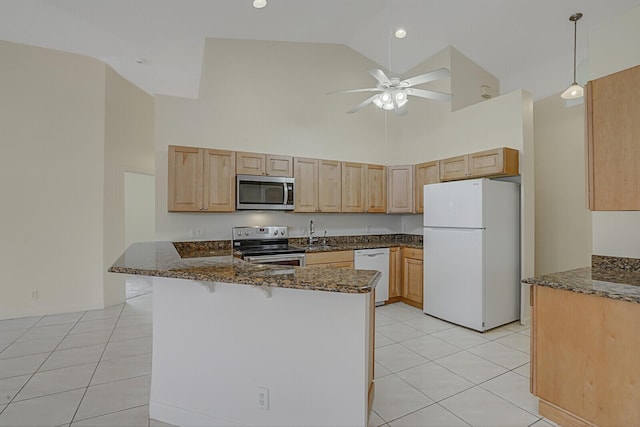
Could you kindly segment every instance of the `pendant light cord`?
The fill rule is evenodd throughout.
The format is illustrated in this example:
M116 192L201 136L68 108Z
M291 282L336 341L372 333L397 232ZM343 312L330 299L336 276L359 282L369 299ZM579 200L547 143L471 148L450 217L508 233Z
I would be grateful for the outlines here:
M577 20L578 19L574 20L574 51L573 78L573 84L577 84L576 75L576 59L577 39Z

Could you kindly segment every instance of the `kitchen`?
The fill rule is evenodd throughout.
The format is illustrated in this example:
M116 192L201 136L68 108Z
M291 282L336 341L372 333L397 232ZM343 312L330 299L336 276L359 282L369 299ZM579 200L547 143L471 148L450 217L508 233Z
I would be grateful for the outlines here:
M522 103L527 94L512 93L457 111L454 117L439 108L416 103L403 126L390 117L388 135L413 134L416 140L384 141L385 130L377 111L362 111L360 116L344 115L354 98L328 98L323 92L370 83L359 76L360 70L370 68L373 63L341 46L321 46L310 52L308 46L271 43L214 40L207 45L207 52L246 51L246 58L270 55L286 59L287 64L272 64L275 76L300 69L301 80L315 69L294 58L310 59L301 52L287 57L282 50L298 47L309 56L332 56L333 68L349 63L353 73L348 82L331 81L323 83L322 95L312 99L310 110L300 111L286 100L299 98L292 94L276 106L259 104L254 113L235 111L235 117L251 117L252 128L231 120L216 109L211 99L215 93L242 96L229 90L251 80L251 62L238 63L238 83L217 85L215 67L226 68L205 54L205 69L213 71L204 74L201 88L203 95L199 102L160 95L154 102L119 80L113 71L106 72L109 89L135 93L129 97L139 100L135 112L152 131L140 131L139 126L115 121L118 117L111 112L108 118L122 127L129 126L150 143L141 148L135 158L128 151L124 160L105 155L101 147L83 147L80 136L62 146L92 159L94 164L105 164L106 179L94 166L77 169L69 177L56 171L60 184L69 185L78 174L91 178L85 182L91 189L72 187L90 198L79 201L71 197L61 205L52 204L48 215L65 220L59 231L45 230L36 225L42 223L41 210L28 203L16 213L34 228L14 227L6 233L24 255L14 265L6 267L4 283L53 282L55 289L43 284L38 302L26 301L21 292L13 289L3 290L3 314L10 318L33 314L43 310L65 312L112 304L122 298L121 284L92 271L104 271L122 251L123 245L119 243L119 179L112 176L123 169L137 168L156 175L158 240L191 240L190 230L204 228L206 240L227 239L232 226L286 223L302 236L311 218L318 228L332 235L379 233L420 233L420 215L377 215L239 213L210 215L190 214L169 214L166 209L166 181L167 147L174 144L369 162L374 163L405 164L450 156L498 146L510 146L514 140L522 140L523 129L534 128L536 149L528 156L524 140L522 145L525 173L535 174L535 187L529 179L530 200L523 211L534 214L533 199L535 194L535 228L531 217L524 238L529 244L524 258L546 259L547 265L536 265L536 274L588 265L591 252L591 217L584 211L582 145L582 128L580 107L567 109L551 98L529 103L524 110L531 115L531 103L537 117L543 117L564 135L554 140L555 132L547 129L543 122L523 125ZM614 222L638 223L634 213L593 214L594 252L637 256L633 243L637 239L619 235ZM603 74L630 66L627 54L616 63L603 55L623 17L608 27L593 35L590 56L592 69ZM71 127L80 116L94 127L82 129L90 139L99 139L104 133L105 110L96 105L95 110L79 109L65 118ZM95 83L106 80L96 64L86 59L63 55L80 70L75 81L88 81L79 78L95 72ZM71 252L57 255L53 246L30 247L23 244L38 241L42 235L51 236L50 242L65 242ZM36 272L28 273L32 258L26 254L56 261L46 275ZM4 55L35 73L31 62L26 62L23 53L27 48L5 47ZM95 268L79 271L81 285L65 285L66 276L79 261ZM17 163L27 169L36 164L46 170L49 166L13 147L20 159ZM434 122L448 121L445 127L424 129L422 117L435 117ZM64 165L70 160L64 153L47 153ZM318 122L311 119L315 109L318 115L330 114L330 120ZM99 85L88 84L77 90L95 94ZM292 128L290 135L279 135L277 123ZM22 99L24 91L13 92L7 88L8 99ZM463 126L476 118L483 126L472 130ZM504 117L483 109L490 104L505 113ZM422 64L414 70L416 74L434 68L431 64ZM272 110L286 111L286 116L296 118L291 123ZM431 139L444 142L432 144L427 150L423 141ZM47 192L33 192L35 201L43 198ZM103 214L106 222L106 238L101 234ZM114 105L126 111L134 104ZM48 124L51 120L44 115L37 119ZM23 123L31 123L30 116L24 113ZM402 143L405 150L395 150L396 143ZM562 162L567 168L558 171L558 162ZM551 117L549 105L555 108L556 115ZM550 137L537 139L545 130ZM30 80L37 81L43 76L35 74ZM567 205L567 193L571 199L571 210ZM79 204L86 209L68 209ZM576 218L580 219L582 227L575 226ZM284 81L276 86L287 89ZM52 61L60 59L50 52ZM46 94L46 87L36 89ZM573 126L564 121L568 116ZM514 123L512 130L505 122ZM86 240L94 242L87 248ZM154 125L156 146L153 141Z

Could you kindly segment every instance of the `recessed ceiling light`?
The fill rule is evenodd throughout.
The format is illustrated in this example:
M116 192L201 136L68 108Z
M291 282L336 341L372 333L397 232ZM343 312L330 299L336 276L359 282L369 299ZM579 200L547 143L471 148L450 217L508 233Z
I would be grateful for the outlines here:
M407 34L407 31L403 28L397 28L394 34L396 38L401 39L405 38Z
M267 0L253 0L253 7L259 9L264 8L267 4Z

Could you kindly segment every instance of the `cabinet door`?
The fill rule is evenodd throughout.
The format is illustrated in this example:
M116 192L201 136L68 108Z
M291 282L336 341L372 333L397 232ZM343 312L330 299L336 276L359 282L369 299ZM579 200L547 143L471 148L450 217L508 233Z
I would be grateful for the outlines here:
M403 282L403 296L413 305L420 308L423 308L423 270L422 249L405 248L403 251L403 266L402 270Z
M640 65L587 83L586 95L588 204L590 210L631 210L640 211L640 142Z
M387 209L387 177L384 165L370 165L372 164L366 166L366 177L365 181L367 190L366 193L366 212L375 213L386 213Z
M387 198L388 204L388 213L409 213L413 212L413 198L414 192L413 190L414 178L413 174L414 168L411 164L406 166L393 166L387 167L387 180L388 194Z
M347 251L331 251L325 252L307 253L305 262L307 266L330 266L330 265L347 268L348 264L353 269L354 253L351 249Z
M294 166L295 188L294 192L295 200L295 212L318 212L318 159L300 158L296 157L294 160Z
M512 176L518 174L518 151L513 149L505 148L500 148L476 153L469 154L469 171L468 178L495 176Z
M424 185L440 182L439 161L432 161L419 164L415 166L415 213L424 213L424 193L423 189Z
M342 212L365 212L366 176L366 164L347 162L342 162Z
M232 151L217 150L211 149L204 149L204 183L203 187L204 199L204 210L211 212L233 212L235 209L235 177L236 153Z
M341 162L328 160L319 160L318 181L318 207L320 212L341 212L342 203L341 196Z
M399 297L402 296L402 261L400 252L400 248L394 247L390 248L389 267L389 298Z
M192 147L168 146L168 211L183 212L203 210L203 149Z
M452 180L463 179L467 177L469 167L468 166L468 161L469 157L467 155L463 155L442 160L439 161L440 177L440 181L448 181Z
M268 154L266 157L266 174L270 176L285 177L293 177L293 158L289 156L272 155Z
M254 175L264 175L266 170L265 162L266 158L265 154L241 152L236 152L236 170L237 174Z

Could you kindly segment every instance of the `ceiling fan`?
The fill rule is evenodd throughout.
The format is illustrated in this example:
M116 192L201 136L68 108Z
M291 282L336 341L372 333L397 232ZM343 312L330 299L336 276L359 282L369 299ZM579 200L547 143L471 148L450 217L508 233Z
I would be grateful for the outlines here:
M381 69L372 69L368 71L378 82L375 88L370 88L336 91L328 94L343 93L366 92L380 92L373 95L362 102L346 113L354 113L371 103L385 110L393 110L398 115L403 115L407 113L407 105L408 96L416 96L441 101L447 101L451 99L452 95L446 93L430 90L415 88L413 86L445 78L450 76L450 71L444 67L436 70L432 71L403 80L397 77L389 78Z

